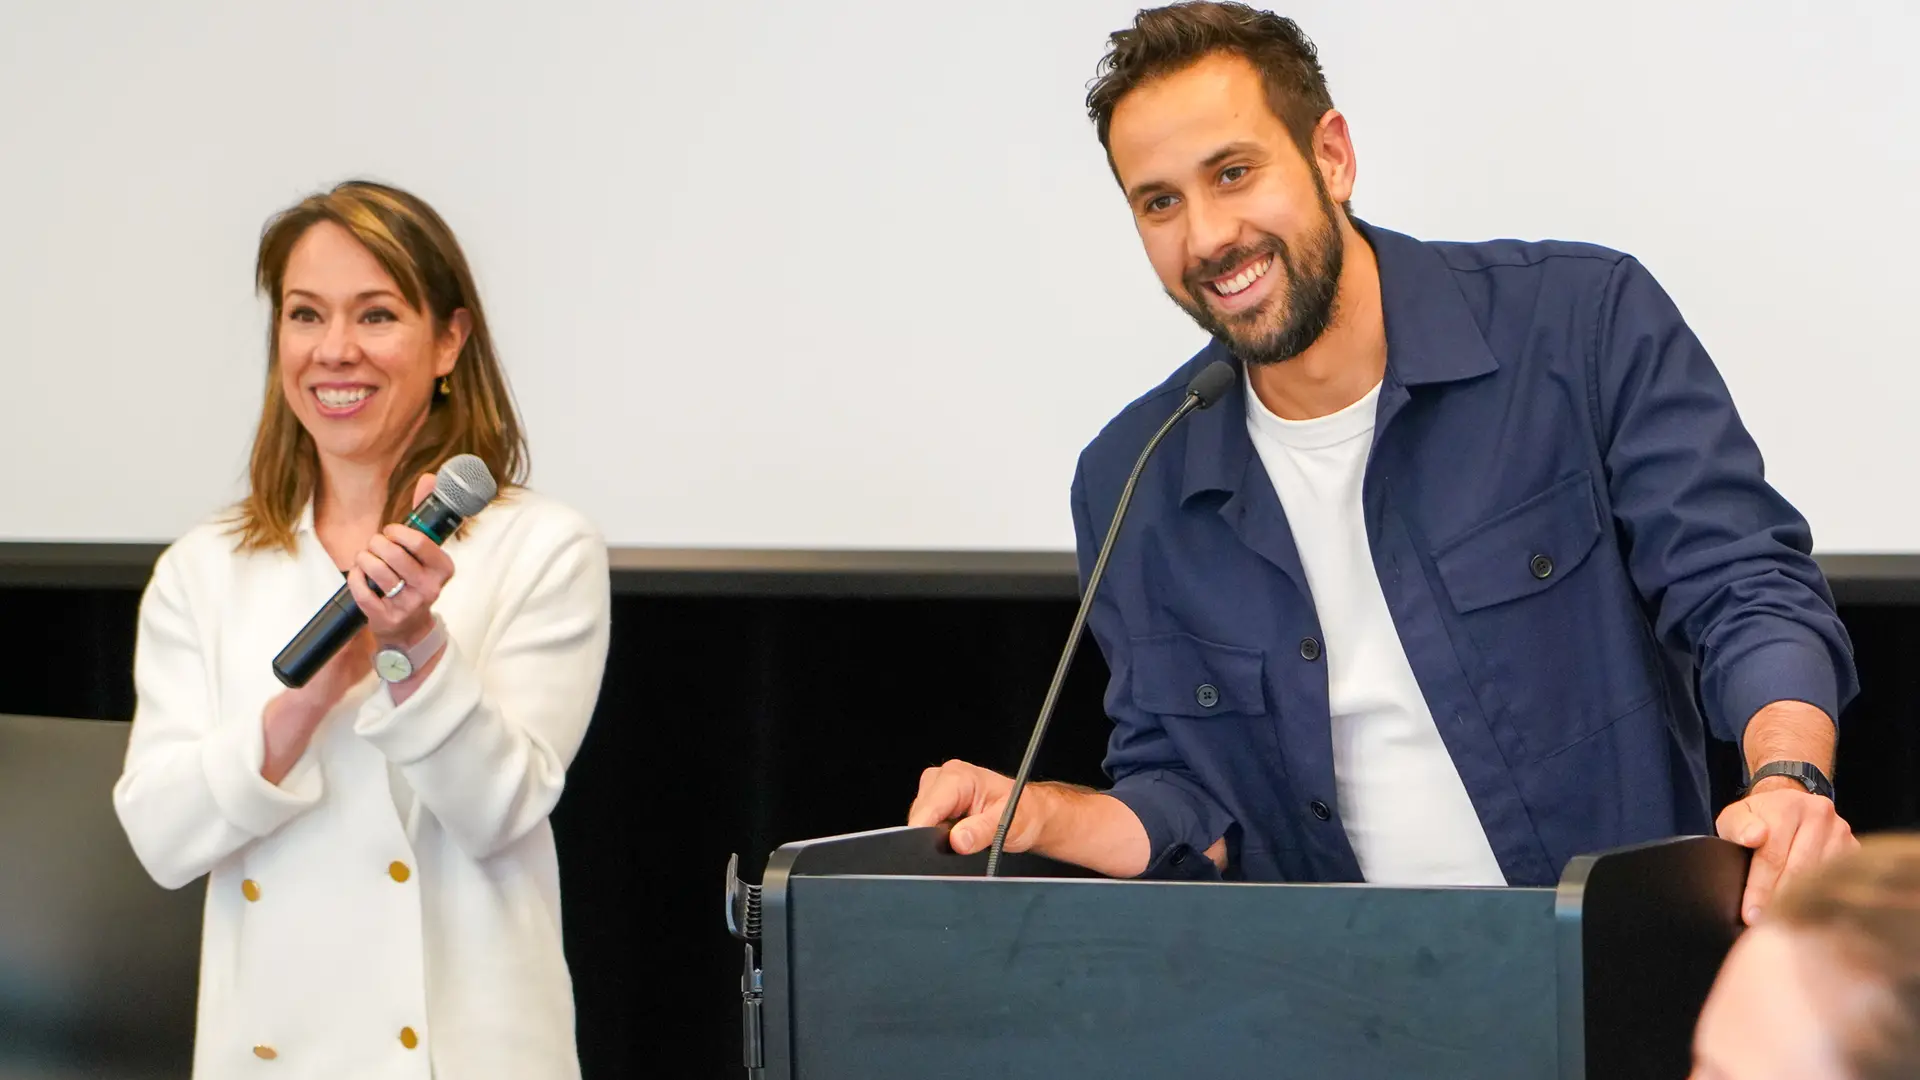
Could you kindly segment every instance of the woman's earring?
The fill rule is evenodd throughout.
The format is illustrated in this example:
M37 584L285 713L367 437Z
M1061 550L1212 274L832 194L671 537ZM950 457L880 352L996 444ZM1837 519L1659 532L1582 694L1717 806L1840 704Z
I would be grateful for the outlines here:
M444 398L451 395L451 385L449 377L444 376L439 380L438 387L438 395Z

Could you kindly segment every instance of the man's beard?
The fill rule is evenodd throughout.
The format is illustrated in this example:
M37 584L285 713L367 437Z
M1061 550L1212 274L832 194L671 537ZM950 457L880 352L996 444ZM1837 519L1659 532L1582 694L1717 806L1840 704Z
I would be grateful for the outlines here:
M1185 302L1168 290L1168 295L1204 330L1227 343L1234 355L1249 365L1273 364L1294 358L1315 343L1334 322L1343 255L1343 239L1334 217L1335 209L1323 186L1319 184L1323 226L1310 234L1297 253L1278 237L1264 233L1258 243L1235 249L1190 271L1182 281L1192 302ZM1285 272L1285 287L1252 310L1222 317L1204 299L1213 294L1211 281L1270 254L1275 267Z

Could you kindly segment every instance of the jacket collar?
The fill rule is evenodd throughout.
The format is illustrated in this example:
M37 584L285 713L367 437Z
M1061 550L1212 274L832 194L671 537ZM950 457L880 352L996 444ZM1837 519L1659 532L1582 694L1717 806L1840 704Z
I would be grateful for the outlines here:
M1476 378L1495 371L1499 366L1448 266L1432 246L1408 236L1355 220L1356 228L1374 252L1379 270L1387 340L1387 381L1409 388ZM1237 492L1253 451L1246 424L1246 381L1243 374L1213 406L1189 418L1184 438L1186 452L1181 497L1183 502L1206 491ZM1214 339L1187 367L1196 373L1215 360L1226 359L1240 371L1244 369L1222 340Z

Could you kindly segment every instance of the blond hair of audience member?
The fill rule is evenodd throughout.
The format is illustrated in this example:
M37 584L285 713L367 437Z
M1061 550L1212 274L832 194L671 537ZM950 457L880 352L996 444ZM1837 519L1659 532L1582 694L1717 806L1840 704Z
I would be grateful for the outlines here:
M1796 879L1779 894L1761 923L1741 936L1727 958L1702 1013L1695 1038L1695 1080L1887 1080L1920 1078L1920 833L1863 837L1861 848Z

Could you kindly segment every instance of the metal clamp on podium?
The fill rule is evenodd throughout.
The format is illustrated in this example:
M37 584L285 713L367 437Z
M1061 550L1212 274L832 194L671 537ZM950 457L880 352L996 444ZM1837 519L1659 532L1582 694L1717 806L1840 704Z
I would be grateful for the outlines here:
M743 942L744 960L741 982L742 1010L742 1063L751 1079L764 1076L763 1025L761 1012L764 995L762 970L758 963L755 949L762 936L762 887L743 882L738 875L738 854L729 857L726 886L726 913L729 932Z

